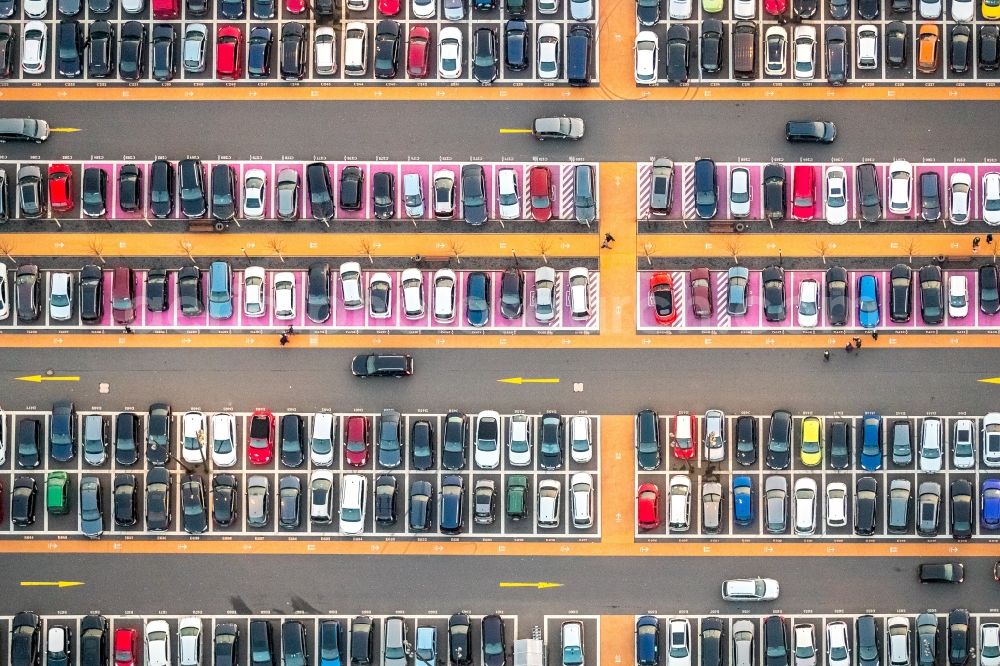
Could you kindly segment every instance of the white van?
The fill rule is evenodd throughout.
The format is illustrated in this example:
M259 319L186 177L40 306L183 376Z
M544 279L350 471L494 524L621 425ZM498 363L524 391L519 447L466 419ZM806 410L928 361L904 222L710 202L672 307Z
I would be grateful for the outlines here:
M423 218L425 213L422 183L420 174L416 173L408 173L403 175L403 201L406 213L411 218L418 219Z
M918 470L924 472L939 472L942 468L944 456L944 447L942 433L942 422L936 418L925 418L922 424L921 436L919 450L919 461Z
M343 477L341 492L340 519L340 531L344 534L356 535L362 532L365 524L366 501L366 478L360 475L350 474Z
M332 465L333 461L333 415L329 413L318 413L314 415L310 447L310 457L313 464L320 467L328 467Z
M561 651L563 664L585 664L583 633L583 623L580 621L568 621L561 624Z
M586 416L575 416L571 419L570 428L570 453L573 461L579 463L585 463L590 461L593 456L591 433L591 419Z
M593 479L589 473L576 473L571 478L571 504L573 527L578 528L590 528L593 523Z
M670 478L668 508L669 526L672 531L688 531L690 524L690 507L691 479L686 475L677 475Z
M345 32L345 42L343 56L345 74L349 76L365 76L367 69L367 28L364 22L352 22L347 24Z
M497 171L499 212L501 219L507 220L520 219L522 216L516 176L514 169L510 168L502 168Z
M539 528L557 528L560 523L560 508L561 484L558 480L546 479L538 482L537 515L537 524Z
M569 277L570 293L571 314L574 319L587 319L590 315L589 288L589 270L580 266L569 270L568 277Z

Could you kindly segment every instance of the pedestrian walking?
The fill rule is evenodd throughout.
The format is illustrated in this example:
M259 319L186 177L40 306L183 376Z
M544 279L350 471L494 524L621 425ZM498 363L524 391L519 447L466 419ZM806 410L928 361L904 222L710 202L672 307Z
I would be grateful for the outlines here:
M604 240L601 247L604 249L612 249L615 239L610 233L604 233Z
M974 254L978 252L978 249L981 242L981 237L977 236L973 238L972 243L972 250Z
M609 245L607 240L604 240L601 245L600 248L603 249L610 249L610 245Z
M824 362L829 362L830 358L830 351L826 349L823 353Z
M289 338L287 334L283 333L282 333L279 339L279 342L282 347L288 344L289 342Z
M862 346L862 342L861 338L854 338L854 344L856 348L856 349L860 350Z
M878 339L879 333L876 331L872 331L871 336L873 341L877 341Z
M993 235L994 234L991 233L987 234L986 239L987 244L992 244L993 240Z
M134 332L130 326L126 325L124 328L124 332L127 334L133 334Z
M850 353L851 353L853 349L853 345L851 343L847 343L845 346L845 352Z
M286 331L286 335L290 336L293 334L294 334L293 326L291 325L290 324Z

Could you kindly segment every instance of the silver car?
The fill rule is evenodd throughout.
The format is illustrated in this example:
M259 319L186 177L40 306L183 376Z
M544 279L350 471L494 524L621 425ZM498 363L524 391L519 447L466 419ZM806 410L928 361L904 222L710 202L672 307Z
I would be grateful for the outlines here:
M553 321L556 315L555 288L556 271L548 266L542 266L535 270L535 320L540 323L549 323Z
M407 666L408 662L407 628L403 618L396 616L386 618L384 629L383 658L383 666Z
M72 317L73 306L72 302L73 286L72 274L64 272L54 272L50 276L49 315L52 321L66 321Z
M975 428L972 420L968 419L958 419L954 425L952 443L953 461L954 467L961 469L969 469L974 467L976 462L975 455L976 446L975 437Z
M888 644L887 649L889 666L910 666L910 635L909 620L905 617L898 616L890 618L886 621L886 631L888 635Z
M296 220L298 216L299 194L299 187L300 177L299 172L290 168L280 170L278 174L276 186L276 214L279 219L290 221Z
M199 73L205 71L208 29L205 24L195 23L187 26L184 36L182 52L184 70L191 73Z
M796 624L793 629L794 643L794 666L816 666L815 627L811 624L802 623L804 624Z
M653 162L649 200L650 212L654 215L666 215L672 210L673 186L673 172L674 168L672 160L665 158L658 158Z
M748 310L748 298L749 270L742 266L735 266L728 269L727 280L727 313L731 315L745 315Z
M465 15L465 0L443 0L443 11L445 19L453 21L460 21L464 19Z
M767 531L771 533L783 533L786 529L786 523L788 484L786 479L781 476L768 476L765 480L765 519Z
M706 533L714 534L719 531L722 518L722 484L715 482L707 482L702 487L702 514L703 528Z
M269 501L269 478L260 474L249 477L247 484L247 525L253 527L262 527L267 525L269 517L268 505Z
M732 628L732 644L733 666L755 666L755 625L752 621L746 620L740 620L733 623Z

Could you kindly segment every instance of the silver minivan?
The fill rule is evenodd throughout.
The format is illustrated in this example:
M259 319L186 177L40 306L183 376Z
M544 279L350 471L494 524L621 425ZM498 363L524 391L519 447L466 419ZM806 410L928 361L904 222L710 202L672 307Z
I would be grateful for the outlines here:
M740 620L733 623L732 628L732 644L733 666L754 666L755 662L754 654L755 654L754 646L755 624L749 620Z
M594 170L592 165L586 164L579 164L574 167L574 202L575 218L579 223L589 225L596 221L596 199Z
M407 666L408 662L407 627L402 617L393 616L386 619L383 634L383 666Z
M765 478L765 518L766 528L769 533L783 533L786 529L787 496L788 486L787 481L784 477L772 475Z
M583 635L583 623L579 621L568 621L561 624L560 640L562 664L567 665L584 664L585 662Z
M184 35L182 51L183 66L186 72L193 73L199 73L205 71L206 63L206 55L208 36L208 30L205 24L199 23L187 25Z
M588 472L574 474L571 478L570 485L571 505L573 526L579 529L590 528L593 523L593 478Z
M925 418L921 430L921 437L919 447L919 471L928 472L939 472L942 468L944 455L943 428L941 420L936 418Z
M107 424L104 416L97 414L84 415L83 432L83 442L84 460L88 465L99 466L105 462L107 442Z
M406 213L410 218L418 219L424 217L425 212L424 199L421 176L417 173L408 173L403 175L403 200Z

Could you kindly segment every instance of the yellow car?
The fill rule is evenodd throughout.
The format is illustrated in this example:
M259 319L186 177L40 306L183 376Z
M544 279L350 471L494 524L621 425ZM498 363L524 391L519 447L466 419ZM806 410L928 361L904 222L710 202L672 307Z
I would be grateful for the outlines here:
M985 19L992 20L996 20L1000 19L1000 0L982 0L982 13Z
M821 462L822 458L822 426L819 417L810 416L803 419L801 434L800 456L803 464L812 467L818 466Z
M704 11L708 13L720 13L723 9L723 0L702 0L702 6Z

